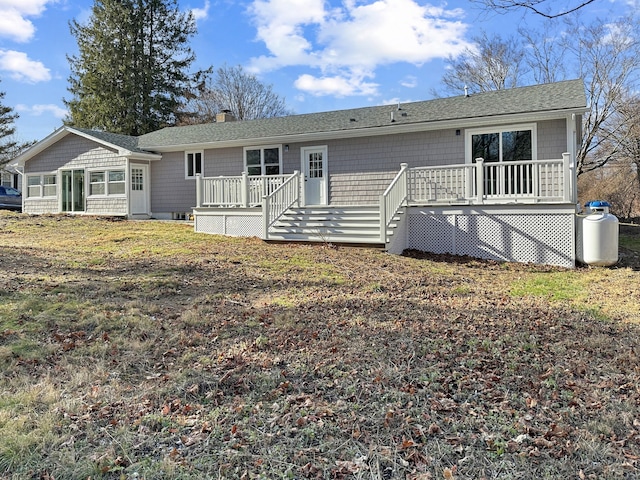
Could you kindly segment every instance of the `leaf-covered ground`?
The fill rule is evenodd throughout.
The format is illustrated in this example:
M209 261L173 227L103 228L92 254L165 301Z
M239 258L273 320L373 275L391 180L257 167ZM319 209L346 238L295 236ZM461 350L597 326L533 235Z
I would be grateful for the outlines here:
M134 222L62 216L38 217L0 212L0 479L163 479L239 478L484 479L577 478L609 479L640 478L640 263L633 247L635 228L625 233L620 265L613 268L559 268L498 263L410 252L396 257L375 250L313 245L266 244L256 239L235 239L195 234L189 225L169 222Z

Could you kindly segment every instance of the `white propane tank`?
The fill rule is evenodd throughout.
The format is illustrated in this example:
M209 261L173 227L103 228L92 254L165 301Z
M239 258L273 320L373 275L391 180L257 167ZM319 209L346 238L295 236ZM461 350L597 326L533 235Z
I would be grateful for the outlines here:
M609 213L610 204L605 201L592 201L585 204L588 214L581 219L581 228L582 254L579 260L588 265L601 266L610 266L618 263L618 246L619 224L617 217Z

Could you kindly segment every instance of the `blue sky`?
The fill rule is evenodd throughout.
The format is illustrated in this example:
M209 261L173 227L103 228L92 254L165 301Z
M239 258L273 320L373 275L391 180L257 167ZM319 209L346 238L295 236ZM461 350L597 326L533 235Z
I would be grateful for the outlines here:
M482 31L499 32L504 36L516 34L519 27L536 27L542 18L521 12L502 15L486 13L469 1L430 2L421 0L244 0L179 0L180 9L192 10L197 20L199 34L190 41L197 57L195 69L239 64L256 75L286 99L287 105L295 114L432 98L433 89L438 88L445 68L444 59L472 47L471 38ZM3 104L12 108L21 116L16 123L18 140L40 140L60 126L66 113L63 98L69 98L67 83L69 72L67 55L77 53L77 43L70 33L68 24L71 19L87 21L94 0L0 0L0 90L6 93ZM597 0L588 7L588 15L614 18L639 5L637 0Z

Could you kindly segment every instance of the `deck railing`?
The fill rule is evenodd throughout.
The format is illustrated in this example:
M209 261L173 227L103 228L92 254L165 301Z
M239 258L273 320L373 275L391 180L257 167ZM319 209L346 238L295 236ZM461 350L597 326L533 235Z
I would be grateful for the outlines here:
M406 203L408 195L408 164L402 162L400 171L385 191L380 197L380 238L382 242L386 243L387 235L387 229L402 206Z
M290 175L249 176L245 173L239 176L197 177L196 198L198 207L252 207L261 206L264 195L269 195L285 182Z
M265 195L262 202L262 218L264 223L263 228L263 239L268 239L269 235L269 229L289 208L295 204L299 204L300 196L300 174L297 170L292 175L288 176L284 182L271 192Z
M564 153L562 159L509 162L485 162L480 158L471 164L437 167L419 167L409 169L407 177L409 202L415 204L436 204L447 203L470 204L528 202L534 203L555 202L573 202L573 167L570 162L570 154Z

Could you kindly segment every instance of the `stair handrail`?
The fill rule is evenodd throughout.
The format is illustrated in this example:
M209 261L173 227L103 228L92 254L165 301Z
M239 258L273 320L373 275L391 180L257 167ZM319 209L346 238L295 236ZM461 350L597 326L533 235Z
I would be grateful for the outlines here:
M288 209L295 204L299 204L300 198L300 172L296 170L284 182L268 195L263 196L262 208L263 228L263 239L267 240L269 236L269 230Z
M401 163L399 172L381 196L379 204L380 210L380 239L382 243L386 243L387 239L387 229L400 209L405 205L408 197L407 179L408 163Z

